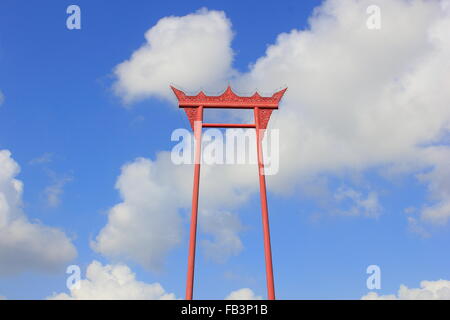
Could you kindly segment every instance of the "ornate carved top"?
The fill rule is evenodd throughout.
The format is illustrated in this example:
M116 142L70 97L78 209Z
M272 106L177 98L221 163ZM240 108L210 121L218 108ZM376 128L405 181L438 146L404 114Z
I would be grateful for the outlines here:
M172 86L171 87L179 102L179 107L196 107L201 105L206 108L243 108L250 109L256 107L268 108L273 109L278 109L279 102L287 89L286 88L275 93L269 97L264 97L255 92L251 97L239 96L233 92L230 86L219 96L208 96L202 91L194 96L188 96L182 91Z

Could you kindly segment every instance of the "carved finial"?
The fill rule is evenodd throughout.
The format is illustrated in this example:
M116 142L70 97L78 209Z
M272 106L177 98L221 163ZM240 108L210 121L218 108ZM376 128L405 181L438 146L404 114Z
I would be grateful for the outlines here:
M182 91L178 89L171 85L170 87L174 93L178 100L179 100L185 97L185 93Z
M272 95L273 98L277 99L277 101L281 101L280 100L283 96L287 89L287 87L277 92Z
M202 89L197 95L197 98L205 98L206 96L206 95Z
M255 93L251 96L254 98L261 98L261 96L256 90Z

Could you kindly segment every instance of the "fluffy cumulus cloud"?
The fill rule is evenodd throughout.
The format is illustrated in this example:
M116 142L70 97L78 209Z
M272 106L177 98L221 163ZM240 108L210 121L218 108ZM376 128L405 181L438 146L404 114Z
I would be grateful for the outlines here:
M257 296L251 289L247 288L243 288L238 290L237 290L230 293L225 299L226 300L261 300L262 298L261 296Z
M371 292L361 298L364 300L430 300L450 300L450 281L446 280L438 280L436 281L422 281L420 284L420 288L409 288L405 285L401 285L399 290L397 294L384 295L380 295L375 292Z
M239 91L248 92L257 87L263 92L272 92L285 84L289 87L281 106L270 126L280 130L281 143L279 147L280 169L278 174L267 177L270 191L282 193L291 192L305 181L314 181L317 176L364 175L365 170L380 169L393 175L415 174L429 191L429 200L404 220L414 222L414 229L422 229L429 224L443 225L450 219L450 172L447 165L450 161L448 142L450 123L450 92L448 88L450 45L450 7L448 1L326 0L312 15L307 29L280 34L275 43L269 46L264 55L254 62L246 73L238 74L231 67L233 53L230 47L232 35L231 25L223 12L203 10L187 16L163 18L145 34L147 43L135 51L129 59L116 67L115 91L128 102L150 96L173 98L167 88L171 82L189 90L196 90L208 84L218 87L228 78ZM148 265L159 264L165 253L180 241L181 229L179 208L189 207L192 170L188 165L181 168L172 165L164 152L155 160L139 160L134 164L147 166L152 173L145 175L147 182L136 176L137 183L117 184L125 201L111 209L108 223L96 239L95 249L110 256L127 255ZM202 189L203 220L214 219L211 223L205 221L201 227L212 235L211 241L220 241L236 253L242 245L238 237L240 226L237 217L230 217L229 213L246 200L249 194L258 190L254 168L242 167L234 171L218 166L204 167L201 181L221 181L220 187L213 183ZM383 210L377 191L372 189L366 194L354 185L328 192L338 203L352 201L350 208L341 213L377 217ZM372 5L380 6L382 28L369 30L367 8ZM227 226L231 232L221 230L220 223ZM205 248L218 248L205 241ZM129 171L123 170L120 182Z
M23 183L14 177L19 173L19 166L11 157L11 153L6 150L0 150L0 274L7 274L18 273L24 271L39 271L50 272L58 270L66 264L76 256L76 250L63 231L53 227L46 226L39 222L31 222L26 216L22 209L22 200Z
M150 96L172 97L169 87L170 82L189 90L198 90L201 86L213 87L228 77L231 70L230 66L233 58L233 53L230 45L233 35L231 31L230 23L223 12L203 10L181 17L170 16L162 19L145 33L145 44L134 52L130 58L117 66L114 71L117 78L114 88L118 95L128 102Z
M94 249L109 257L130 259L138 262L154 270L160 269L163 263L163 259L169 249L180 242L181 236L181 219L177 211L179 200L177 189L171 189L171 185L161 177L162 171L158 169L158 164L146 159L141 158L124 166L116 185L124 201L111 208L108 217L108 223L101 231L93 245Z
M137 280L135 274L130 270L128 266L120 264L114 265L103 265L97 261L93 261L88 267L86 273L86 279L80 280L77 284L72 286L69 294L65 293L55 294L48 299L61 300L65 300L69 299L74 300L122 300L126 299L137 300L164 300L175 299L175 295L171 293L167 293L159 283L148 284Z
M100 232L92 245L95 250L113 259L122 260L131 260L139 263L152 270L159 270L163 267L164 258L170 250L180 243L183 234L181 209L190 207L192 187L192 166L185 166L173 165L169 152L160 152L155 161L140 158L124 166L116 184L123 201L115 206L109 211L107 224ZM241 231L241 225L237 216L229 211L222 211L227 209L231 210L244 201L248 192L244 185L237 189L231 184L220 184L216 183L229 174L231 168L212 168L208 166L203 167L201 188L202 198L200 203L199 220L200 229L212 236L204 240L203 245L206 252L211 258L222 261L229 256L237 253L243 248L237 232Z
M446 35L450 25L450 10L447 1L367 1L361 0L341 1L329 0L316 10L310 21L310 28L306 30L295 30L279 35L276 43L268 47L266 54L253 64L250 71L235 80L239 87L256 87L269 91L285 83L290 87L279 112L277 123L283 142L280 146L280 174L269 177L272 190L283 192L308 176L319 173L344 174L348 172L362 172L367 169L385 167L398 174L422 173L419 177L428 187L430 194L430 203L425 204L418 212L420 222L445 223L450 216L450 195L448 185L450 176L446 164L450 162L449 149L446 144L450 120L450 95L447 78L450 67L450 38ZM381 30L367 29L367 6L377 4L381 11ZM365 205L375 205L375 198L369 201Z

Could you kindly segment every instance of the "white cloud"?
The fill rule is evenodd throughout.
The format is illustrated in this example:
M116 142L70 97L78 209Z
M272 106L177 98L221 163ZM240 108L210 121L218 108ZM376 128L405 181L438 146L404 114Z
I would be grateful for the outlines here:
M0 92L0 105L2 105L4 101L5 100L4 95L1 90Z
M44 189L44 193L48 207L58 207L61 201L61 197L64 191L64 186L73 179L71 175L65 175L59 176L49 169L48 172L52 180L52 183Z
M63 300L69 299L86 300L120 300L124 299L137 300L164 300L175 299L175 295L171 293L167 293L159 283L148 284L137 280L135 275L128 266L120 264L112 265L102 265L99 261L94 261L87 267L86 278L78 283L79 287L75 286L72 287L69 294L65 293L54 294L48 299Z
M362 172L370 168L394 167L407 169L402 173L409 174L432 169L422 180L428 185L432 202L424 207L420 214L421 221L444 224L450 215L450 195L448 184L450 173L446 165L450 160L449 147L444 145L436 147L448 133L450 118L450 93L447 80L450 69L450 39L447 35L450 28L450 12L438 1L375 1L382 11L382 30L368 30L365 23L368 16L365 10L373 1L344 1L328 0L318 9L310 20L310 29L301 31L297 30L279 35L276 43L268 47L265 55L256 61L249 72L234 81L238 87L250 89L256 87L268 92L286 83L289 88L278 113L276 127L280 129L280 171L278 175L267 177L272 191L285 192L304 179L317 174L337 174L340 178L351 172Z
M49 272L57 270L62 267L76 256L76 249L64 233L59 229L43 225L39 222L30 222L27 218L22 209L22 197L23 185L21 181L14 178L20 171L18 164L11 158L11 153L7 150L0 150L0 274L9 274L18 273L24 271L42 271Z
M283 81L289 83L289 91L279 114L280 129L289 128L286 148L291 149L295 137L299 157L291 157L300 170L336 170L342 168L361 168L386 162L400 160L414 152L417 143L426 141L439 132L450 112L443 105L448 99L446 92L437 106L420 101L411 79L430 62L424 58L435 53L425 32L436 20L435 5L416 1L414 5L408 6L402 1L380 1L383 13L383 28L379 31L368 31L364 24L366 1L327 1L311 21L311 31L293 31L279 36L276 44L268 48L266 55L258 60L248 75L244 79L268 89ZM424 88L432 89L433 85L444 86L444 82L439 82L429 77ZM428 118L419 118L432 107L441 114ZM413 26L408 22L414 18L416 22ZM297 120L299 125L293 125Z
M432 170L419 175L419 180L428 183L428 188L431 200L429 204L426 205L422 208L421 215L422 220L430 222L438 225L447 223L450 218L450 149L449 147L440 146L442 147L429 147L426 151L426 155L428 162L434 166Z
M416 234L423 238L427 238L431 236L431 235L418 220L419 219L409 216L411 217L407 217L408 230L411 232Z
M238 290L237 290L230 293L225 299L226 300L261 300L262 298L261 296L257 296L251 289L247 288L243 288Z
M402 284L397 294L385 295L379 295L375 292L371 292L361 298L364 300L397 300L395 299L404 300L450 300L450 281L446 280L439 280L435 281L421 281L420 288L409 288Z
M52 161L53 155L52 153L46 152L40 156L29 161L30 166L31 165L35 165L49 163Z
M123 200L109 211L107 224L100 232L92 245L93 249L112 259L135 261L149 269L157 271L162 268L165 257L169 251L180 243L183 234L182 223L182 217L178 211L183 208L190 208L192 191L192 166L187 165L177 166L172 163L168 152L160 152L155 161L140 158L124 166L116 184ZM240 170L235 170L229 167L215 167L204 165L202 171L198 222L201 230L212 237L202 242L206 255L218 261L223 261L231 255L238 254L243 247L237 233L241 231L241 225L237 216L230 211L246 200L250 192L248 187L238 182ZM235 176L238 187L224 177ZM253 180L246 183L257 185L257 180ZM255 166L254 171L254 178L257 172ZM217 181L226 181L218 184Z
M346 200L351 200L350 208L340 211L338 210L339 213L347 215L363 215L369 217L378 217L381 211L381 206L379 202L377 193L372 191L368 193L366 197L360 192L348 187L340 187L336 192L333 197L339 202Z
M229 76L233 53L230 45L232 38L231 25L223 12L203 10L181 17L170 16L162 19L145 33L146 43L132 54L130 59L118 65L114 70L117 80L114 86L115 92L123 98L126 103L150 96L155 96L173 99L173 95L169 87L170 82L189 90L197 90L202 86L214 87L217 82L221 82Z
M73 180L73 176L66 174L60 175L56 173L52 170L47 168L43 168L51 180L51 184L46 187L43 192L43 196L45 197L45 201L48 207L54 208L59 206L61 202L61 197L63 194L65 185ZM44 165L52 162L54 155L48 152L46 152L41 155L29 161L29 165Z
M224 262L228 257L239 253L243 249L243 245L238 235L239 231L243 228L238 217L232 213L220 211L209 212L208 210L202 210L202 214L200 217L202 230L212 235L213 239L214 240L206 239L201 242L207 256L218 262Z
M135 161L124 166L121 174L116 183L116 187L120 192L123 202L113 207L110 211L108 217L108 223L101 231L92 245L94 249L109 257L123 259L131 259L153 270L158 270L162 268L164 258L168 251L181 241L181 219L177 211L179 204L177 188L172 189L170 184L164 181L158 166L159 162L153 162L146 159L140 158Z

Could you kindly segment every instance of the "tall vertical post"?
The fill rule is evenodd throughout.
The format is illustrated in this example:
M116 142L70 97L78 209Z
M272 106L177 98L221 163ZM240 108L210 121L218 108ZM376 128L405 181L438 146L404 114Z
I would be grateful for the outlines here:
M199 188L200 173L201 151L202 121L203 123L203 106L198 106L197 115L194 124L194 144L195 148L194 165L194 176L192 202L190 232L189 252L188 259L188 268L186 290L186 300L192 300L193 298L194 275L195 263L196 239L198 210Z
M264 129L260 127L260 119L259 108L255 106L254 111L254 116L256 128L256 134L258 166L258 171L260 187L260 197L262 213L262 217L264 241L265 258L266 272L266 278L268 294L268 300L274 300L275 298L274 279L271 248L270 233L268 211L267 201L266 186L264 171L264 163L262 145L262 140L264 136Z

